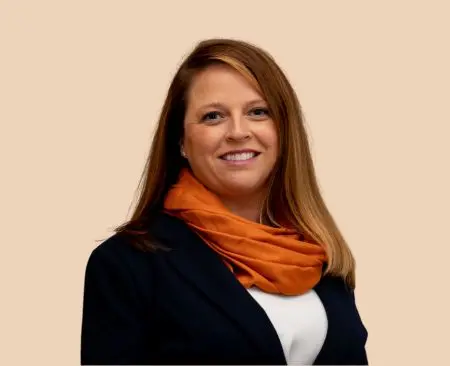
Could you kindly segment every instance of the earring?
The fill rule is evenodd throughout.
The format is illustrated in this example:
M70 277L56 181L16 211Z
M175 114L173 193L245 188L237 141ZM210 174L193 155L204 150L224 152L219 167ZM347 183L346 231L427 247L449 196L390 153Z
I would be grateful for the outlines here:
M187 158L187 156L184 150L184 148L182 145L181 150L181 155L185 158Z

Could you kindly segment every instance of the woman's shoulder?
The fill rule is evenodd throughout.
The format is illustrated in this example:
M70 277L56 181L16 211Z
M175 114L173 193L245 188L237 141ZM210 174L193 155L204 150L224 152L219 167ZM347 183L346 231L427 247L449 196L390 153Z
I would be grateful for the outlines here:
M136 260L140 259L147 254L140 250L135 246L133 245L132 240L128 236L121 233L114 233L105 239L92 250L89 257L89 261L106 260L115 260L119 261Z
M89 263L106 262L124 265L131 262L134 266L142 264L148 266L149 261L154 261L164 253L176 248L190 236L193 235L183 222L179 220L163 214L154 216L156 217L148 225L147 232L141 235L131 235L124 232L115 232L98 244L91 252L89 256Z
M107 281L126 281L134 284L138 284L144 280L147 281L153 277L153 267L152 262L154 261L155 253L142 250L133 244L133 240L128 236L121 233L114 233L105 239L93 249L89 253L86 265L85 274L87 281L97 279Z
M155 275L158 272L153 263L155 255L152 253L142 251L135 247L127 236L115 232L113 235L105 239L92 250L89 255L85 265L84 280L84 301L86 307L93 306L95 307L95 303L108 303L112 301L115 303L121 303L122 308L135 309L132 311L144 311L143 307L150 305L153 297L154 285L156 280Z
M113 262L117 264L121 263L123 266L127 263L135 266L140 264L144 264L146 265L161 253L164 252L163 247L156 239L147 239L148 247L143 246L142 243L143 238L126 234L121 232L116 232L106 238L93 248L89 256L89 261L106 261ZM151 248L151 244L154 244L154 248ZM151 237L149 232L147 238Z

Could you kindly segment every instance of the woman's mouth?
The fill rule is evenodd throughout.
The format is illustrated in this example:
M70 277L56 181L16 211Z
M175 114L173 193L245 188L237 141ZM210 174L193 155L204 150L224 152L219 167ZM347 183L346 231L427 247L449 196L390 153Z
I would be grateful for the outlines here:
M247 165L253 163L260 154L260 152L254 151L236 151L232 152L229 152L221 156L220 155L220 159L224 161L227 165L236 166L242 166Z
M239 162L240 161L246 161L254 158L260 154L259 152L252 151L250 152L243 152L233 153L233 152L225 154L220 157L222 160Z

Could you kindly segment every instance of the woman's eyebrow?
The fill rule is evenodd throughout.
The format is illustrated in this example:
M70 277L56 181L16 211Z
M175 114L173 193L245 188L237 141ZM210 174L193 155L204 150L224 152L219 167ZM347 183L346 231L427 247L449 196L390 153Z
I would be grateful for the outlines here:
M199 109L216 108L226 109L227 107L223 103L217 102L211 102L213 103L209 103L199 106ZM260 104L266 104L266 102L262 99L253 99L255 100L251 100L246 103L245 103L244 107L248 108L249 107L253 105Z

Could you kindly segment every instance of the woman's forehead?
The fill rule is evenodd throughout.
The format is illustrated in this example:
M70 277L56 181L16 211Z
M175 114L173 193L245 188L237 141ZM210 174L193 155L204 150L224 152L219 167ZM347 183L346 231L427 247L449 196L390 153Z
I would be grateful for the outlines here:
M188 94L188 99L194 107L200 107L211 104L232 104L241 103L248 104L255 101L265 101L261 95L246 78L237 71L225 66L213 66L201 71L193 79Z

